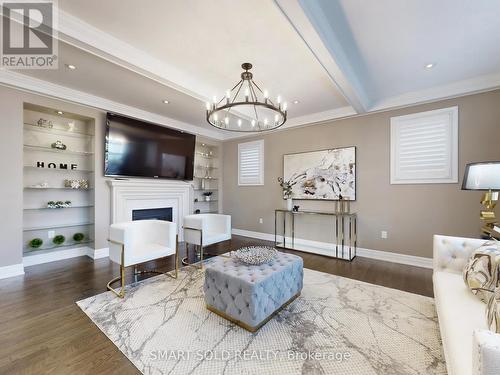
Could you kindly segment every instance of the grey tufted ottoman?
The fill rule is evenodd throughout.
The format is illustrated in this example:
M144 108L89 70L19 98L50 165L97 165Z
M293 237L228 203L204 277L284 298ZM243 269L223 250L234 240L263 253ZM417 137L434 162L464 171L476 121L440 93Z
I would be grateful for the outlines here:
M298 297L303 287L303 261L301 257L295 255L278 252L277 258L268 264L256 266L248 266L231 257L222 256L214 258L206 264L204 288L206 306L209 310L233 322L250 331L255 332L269 320L281 309Z

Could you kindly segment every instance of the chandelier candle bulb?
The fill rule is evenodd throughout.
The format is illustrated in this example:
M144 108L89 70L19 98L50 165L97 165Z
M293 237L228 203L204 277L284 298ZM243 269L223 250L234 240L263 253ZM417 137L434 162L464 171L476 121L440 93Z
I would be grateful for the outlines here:
M286 111L287 109L287 102L284 102L282 107L283 111Z
M255 120L252 120L251 122L251 126L254 127L255 127L255 122L256 124Z
M237 121L239 127L241 127L242 123L242 120L240 119L238 119L238 123Z
M249 90L247 87L245 90L245 96L247 103L249 99Z
M206 102L206 109L208 112L211 108L211 104L208 102Z
M229 123L229 118L227 117L225 117L224 121L227 126Z

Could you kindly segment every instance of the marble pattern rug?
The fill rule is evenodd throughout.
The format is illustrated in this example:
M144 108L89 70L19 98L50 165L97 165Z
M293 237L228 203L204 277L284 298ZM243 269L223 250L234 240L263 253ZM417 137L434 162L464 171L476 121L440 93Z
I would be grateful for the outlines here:
M205 307L203 296L203 272L194 267L184 267L176 280L164 275L154 277L127 287L127 296L121 300L109 291L76 303L137 368L142 374L257 374L261 375L274 374L446 374L436 313L433 299L426 297L315 271L304 268L304 286L301 296L278 314L254 335L208 311Z

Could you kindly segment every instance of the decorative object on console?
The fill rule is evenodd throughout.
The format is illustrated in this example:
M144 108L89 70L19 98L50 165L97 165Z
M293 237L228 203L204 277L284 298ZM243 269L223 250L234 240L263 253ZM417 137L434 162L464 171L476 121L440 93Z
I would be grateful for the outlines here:
M53 239L53 243L56 245L61 245L66 241L65 236L61 235L56 235Z
M67 147L62 141L58 140L57 141L51 144L51 146L53 149L66 150L67 148Z
M77 180L73 179L65 179L64 184L65 187L73 189L81 189L85 190L89 189L89 181L85 179L81 179Z
M279 128L286 122L287 116L287 103L281 103L281 98L278 94L276 104L270 99L267 90L262 91L260 87L253 81L253 74L249 71L253 65L249 63L244 63L240 66L245 70L241 75L241 79L231 90L227 90L225 97L219 100L214 96L213 103L206 102L206 119L209 124L219 129L238 132L254 132L270 130ZM248 113L251 119L244 119L235 117L234 112L229 113L232 108L237 112Z
M277 251L275 248L264 246L248 246L235 251L231 252L231 256L235 257L237 259L241 262L248 265L259 265L268 263L274 259L277 255Z
M500 250L497 241L488 241L473 252L463 270L463 278L465 283L475 295L479 297L484 302L488 301L492 293L499 284L499 277L498 270L500 266Z
M489 329L494 332L500 334L500 288L497 288L493 294L492 292L488 301L486 313L487 313L487 321Z
M292 195L292 187L289 182L284 181L283 177L279 177L278 180L280 186L281 186L283 193L283 198L287 200L287 209L292 212L293 206L293 201L291 197Z
M292 190L291 198L296 199L333 200L338 200L341 195L346 200L356 200L356 147L347 147L341 148L284 155L283 167L284 165L283 179L291 186Z
M83 233L75 233L73 236L73 240L76 242L80 242L84 240L85 236Z
M350 200L347 199L347 200L341 195L339 195L339 200L337 201L335 201L335 212L339 214L350 213Z
M488 237L500 239L500 226L496 221L494 209L499 196L498 190L500 190L500 161L486 162L471 163L466 165L462 186L462 190L475 190L486 191L481 200L481 204L485 207L480 213L480 217L483 222L482 233Z
M32 248L40 248L43 244L43 240L39 238L34 238L29 242L29 246Z
M203 194L205 198L205 201L209 202L211 199L211 195L212 197L213 192L204 192Z

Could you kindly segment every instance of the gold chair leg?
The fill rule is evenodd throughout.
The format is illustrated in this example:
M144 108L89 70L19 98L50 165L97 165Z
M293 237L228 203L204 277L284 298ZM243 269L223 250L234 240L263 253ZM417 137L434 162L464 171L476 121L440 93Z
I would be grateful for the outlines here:
M176 238L176 243L175 260L175 271L174 275L171 274L171 270L170 272L166 272L165 274L175 279L179 278L178 277L179 263L179 250L178 239L178 235Z

